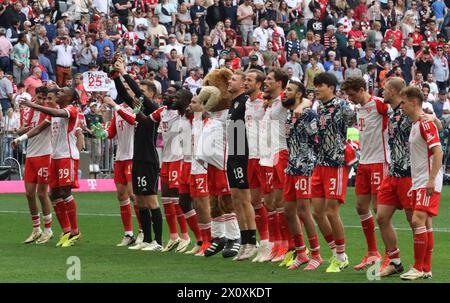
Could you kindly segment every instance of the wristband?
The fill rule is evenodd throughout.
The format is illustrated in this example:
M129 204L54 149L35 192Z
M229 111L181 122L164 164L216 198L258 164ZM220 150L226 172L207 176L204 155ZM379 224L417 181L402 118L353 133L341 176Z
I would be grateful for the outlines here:
M114 108L115 111L117 111L121 109L121 107L119 105L115 105Z
M16 139L20 142L24 141L28 139L28 136L29 135L25 134L21 136Z

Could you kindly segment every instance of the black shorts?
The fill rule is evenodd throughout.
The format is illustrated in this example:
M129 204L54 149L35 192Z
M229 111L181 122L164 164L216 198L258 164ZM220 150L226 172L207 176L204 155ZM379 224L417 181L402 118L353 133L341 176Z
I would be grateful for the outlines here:
M248 157L236 156L229 156L227 162L227 177L230 188L247 189L249 188L247 169L248 169Z
M158 163L154 163L134 160L132 167L132 182L134 194L144 196L157 195L158 191L158 182L160 170Z

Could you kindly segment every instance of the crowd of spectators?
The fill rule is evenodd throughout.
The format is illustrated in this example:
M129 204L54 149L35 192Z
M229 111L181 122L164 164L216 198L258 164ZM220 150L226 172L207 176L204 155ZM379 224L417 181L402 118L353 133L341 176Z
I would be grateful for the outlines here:
M114 55L121 54L127 64L128 71L136 80L149 79L156 84L161 97L170 86L186 87L195 93L202 84L202 78L213 69L224 67L234 70L258 69L264 71L272 67L281 67L287 70L291 78L302 81L308 90L308 97L314 101L314 76L325 70L336 75L340 82L351 76L364 76L370 93L381 96L385 80L392 76L403 77L408 84L421 87L427 98L426 111L433 112L448 125L450 106L448 98L450 43L449 11L450 0L280 0L69 0L65 1L47 0L0 0L0 114L3 139L3 156L10 156L11 150L6 147L15 134L20 118L20 110L14 97L24 91L33 96L35 88L44 85L51 87L73 86L80 95L80 112L85 115L85 133L89 137L89 128L93 123L109 121L110 113L96 101L96 94L86 91L83 85L83 72L100 70L111 73ZM114 96L114 86L109 93Z

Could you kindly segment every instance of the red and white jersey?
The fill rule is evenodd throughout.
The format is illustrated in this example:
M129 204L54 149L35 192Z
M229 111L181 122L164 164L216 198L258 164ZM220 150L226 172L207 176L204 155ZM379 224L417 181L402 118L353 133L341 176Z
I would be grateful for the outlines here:
M388 143L388 125L389 119L388 112L390 108L388 104L384 103L383 100L377 97L371 96L368 102L363 106L357 105L355 108L357 114L358 128L360 132L360 141L361 149L359 162L362 164L390 163L390 151Z
M191 172L192 175L207 174L207 164L200 161L198 161L197 152L199 148L198 144L203 131L204 125L207 123L208 119L202 120L202 113L195 113L192 122L192 136L191 143L192 147L191 152L193 155L192 159Z
M33 138L28 139L27 147L27 151L26 158L37 157L46 155L50 155L52 151L51 138L51 129L49 126ZM38 126L42 122L46 119L47 115L28 107L24 107L21 113L21 126L34 128Z
M264 106L264 101L258 98L252 101L251 102L250 98L246 101L245 118L245 124L248 144L249 152L249 159L259 159L258 137L259 127L259 123L263 117L265 113Z
M67 117L48 117L47 121L51 122L52 150L51 159L61 159L66 158L75 159L79 159L79 153L78 149L76 145L77 140L76 135L76 128L78 124L78 112L76 107L72 105L67 105L64 109L67 113Z
M347 34L352 28L352 24L354 21L354 19L350 19L346 16L342 17L344 18L339 19L338 23L343 24L344 28L343 32Z
M205 124L198 144L197 155L198 159L216 167L221 170L226 169L227 150L226 135L226 123L228 115L228 110L224 110L218 112L210 113L211 116Z
M192 138L192 123L190 119L188 119L184 116L182 116L180 120L180 129L181 141L183 157L183 161L186 162L192 162L193 147Z
M288 109L282 106L282 96L278 96L274 101L271 106L271 111L270 116L271 122L271 151L275 154L283 150L287 150L287 124L286 124L288 113Z
M134 146L134 141L135 115L130 107L125 107L122 103L119 110L113 113L113 116L108 129L107 130L109 140L117 136L117 148L115 160L118 161L130 160L133 158Z
M129 40L130 41L130 45L135 45L139 40L139 38L136 32L132 31L134 32L125 32L125 34L123 34L123 39Z
M274 154L272 153L271 146L271 126L272 122L271 117L272 107L267 107L263 117L259 124L259 143L258 145L259 149L260 165L267 167L273 167L274 158Z
M430 174L433 157L431 150L433 147L441 145L437 128L433 122L428 122L419 117L419 121L413 122L409 138L411 163L412 190L416 190L421 188L425 188L430 176ZM441 167L435 181L435 191L441 193L443 181L443 171Z
M181 116L177 110L169 110L165 105L152 114L153 120L160 123L159 127L161 131L164 143L162 154L162 162L171 162L178 161L183 159L183 153L181 144L180 139L180 122Z

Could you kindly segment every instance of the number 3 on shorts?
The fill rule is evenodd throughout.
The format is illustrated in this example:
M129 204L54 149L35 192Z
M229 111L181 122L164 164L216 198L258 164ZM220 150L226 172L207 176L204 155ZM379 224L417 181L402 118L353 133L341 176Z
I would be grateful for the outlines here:
M330 186L329 190L331 191L335 191L336 189L336 178L330 178Z

